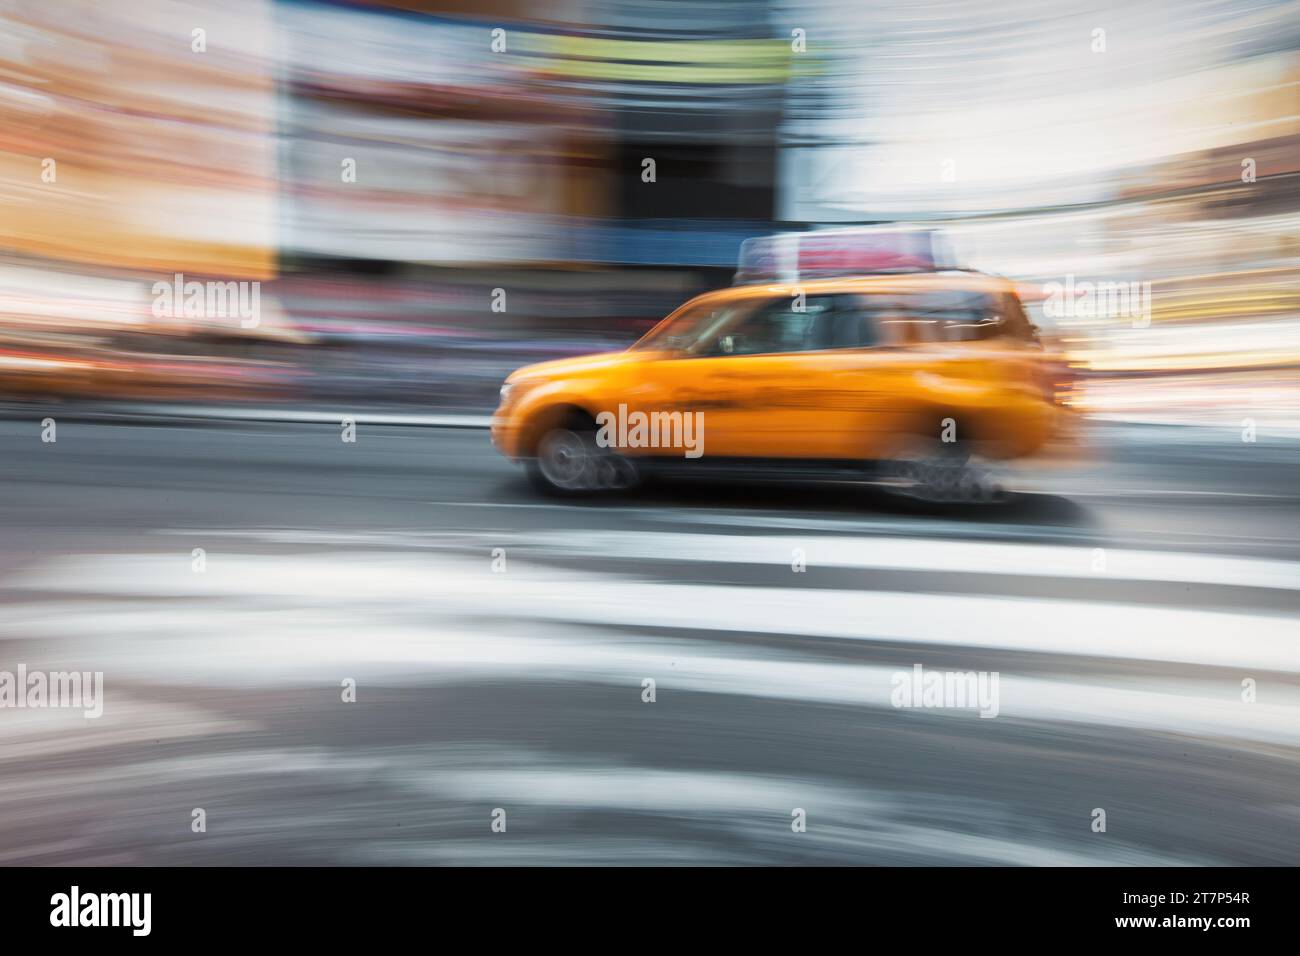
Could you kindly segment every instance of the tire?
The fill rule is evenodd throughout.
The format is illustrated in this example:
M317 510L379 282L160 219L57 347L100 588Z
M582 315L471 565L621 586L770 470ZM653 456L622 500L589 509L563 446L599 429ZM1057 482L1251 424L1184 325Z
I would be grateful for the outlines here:
M902 443L878 468L878 482L890 494L903 500L928 506L986 506L1006 502L1009 496L999 479L984 460L957 443L944 443L935 439L917 437Z
M639 483L638 469L631 460L610 450L600 448L597 444L595 431L572 422L548 430L539 440L535 455L526 461L527 474L534 487L543 493L556 496L567 496L627 490Z

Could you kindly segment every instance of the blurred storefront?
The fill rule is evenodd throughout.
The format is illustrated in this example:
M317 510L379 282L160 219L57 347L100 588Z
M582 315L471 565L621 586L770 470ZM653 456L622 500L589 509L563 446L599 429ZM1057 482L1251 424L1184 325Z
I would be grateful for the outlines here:
M789 69L789 43L770 37L766 3L593 3L548 5L545 18L517 4L396 3L364 8L339 4L281 3L277 11L284 79L280 87L282 251L291 267L279 288L287 307L310 332L335 343L348 341L376 362L411 346L450 350L446 363L430 356L456 380L439 401L470 388L462 373L477 369L474 395L489 395L504 374L529 355L621 347L692 293L729 281L741 241L772 228L776 189L775 160L783 92Z

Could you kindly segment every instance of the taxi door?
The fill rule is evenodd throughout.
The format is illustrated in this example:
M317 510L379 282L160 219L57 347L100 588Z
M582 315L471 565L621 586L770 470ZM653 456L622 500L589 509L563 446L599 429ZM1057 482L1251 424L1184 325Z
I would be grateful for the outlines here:
M630 406L643 409L662 408L698 414L703 427L705 455L752 458L818 457L827 449L825 412L835 359L819 347L828 344L838 295L823 295L797 299L787 296L758 300L749 310L713 330L693 347L693 353L648 363Z

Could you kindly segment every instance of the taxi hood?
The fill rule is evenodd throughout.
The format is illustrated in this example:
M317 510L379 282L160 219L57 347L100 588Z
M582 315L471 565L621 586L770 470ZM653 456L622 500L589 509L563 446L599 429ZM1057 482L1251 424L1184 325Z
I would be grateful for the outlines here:
M616 352L600 353L546 361L522 367L509 375L505 381L513 384L518 382L562 378L602 370L613 367L642 362L659 354L646 351L627 350Z

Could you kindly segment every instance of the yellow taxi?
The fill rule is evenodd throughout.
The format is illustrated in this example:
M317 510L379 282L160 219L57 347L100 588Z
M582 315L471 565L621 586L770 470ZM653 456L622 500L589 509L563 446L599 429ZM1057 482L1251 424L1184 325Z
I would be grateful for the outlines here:
M727 472L866 479L904 495L931 501L986 501L1003 497L995 464L1035 454L1056 434L1064 412L1056 403L1050 363L1009 279L967 271L914 269L873 275L798 276L797 283L753 281L700 296L679 307L627 351L537 363L508 376L492 425L492 443L509 459L524 463L533 482L544 491L569 494L631 486L647 473L672 468L699 475Z

